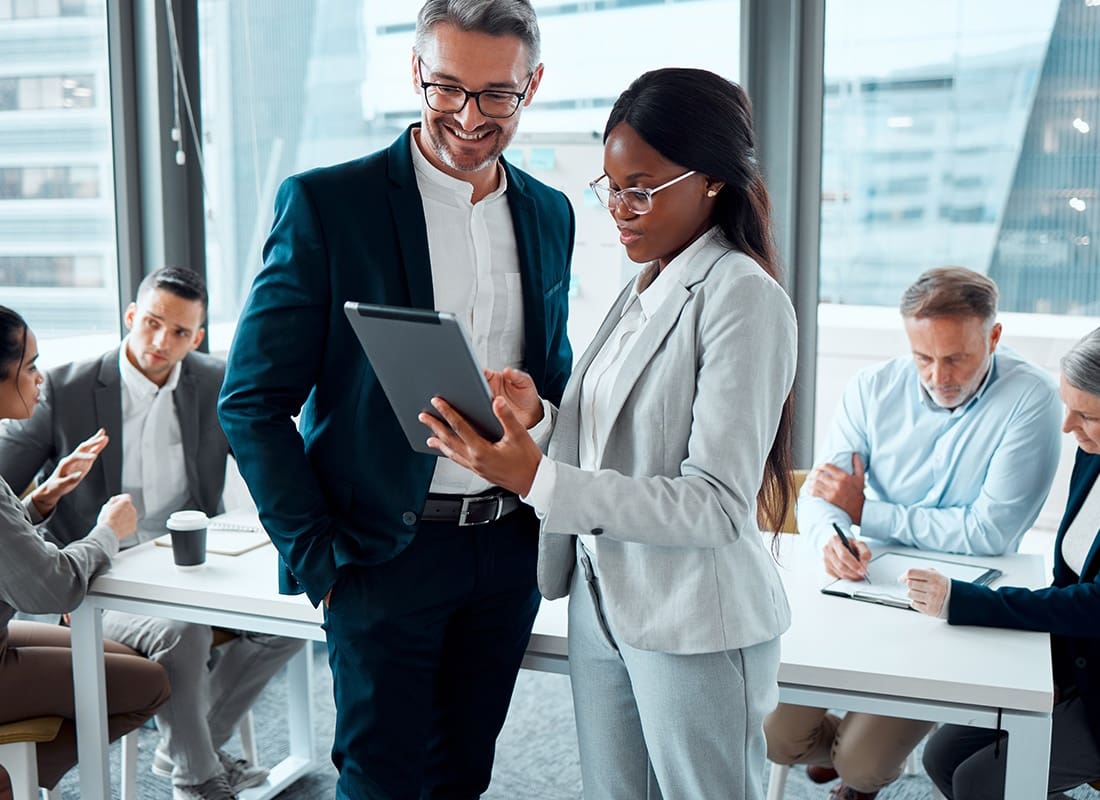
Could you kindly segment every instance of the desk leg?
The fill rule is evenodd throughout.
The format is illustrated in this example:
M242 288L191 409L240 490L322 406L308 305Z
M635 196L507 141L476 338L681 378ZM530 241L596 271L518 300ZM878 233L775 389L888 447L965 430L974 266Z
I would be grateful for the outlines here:
M289 751L291 756L302 758L308 763L313 761L315 749L314 722L312 711L312 689L313 649L311 641L306 641L301 649L287 664L287 682L289 741Z
M1005 712L1002 719L1002 727L1008 734L1005 800L1031 800L1047 796L1051 732L1051 716L1044 715Z
M110 780L102 625L101 611L85 602L73 612L71 633L79 772L82 798L110 797Z

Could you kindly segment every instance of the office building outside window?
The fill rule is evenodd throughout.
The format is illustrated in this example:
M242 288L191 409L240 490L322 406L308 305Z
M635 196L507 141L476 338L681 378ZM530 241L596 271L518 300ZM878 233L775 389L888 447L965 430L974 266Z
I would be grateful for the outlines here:
M901 292L923 269L940 264L959 264L990 275L1001 285L1003 311L1100 316L1100 92L1100 5L1078 0L937 0L930 4L879 3L874 0L829 0L827 8L820 299L825 303L895 307Z
M117 340L119 317L106 29L106 0L0 0L0 289L4 303L23 313L42 341L44 353L50 350L50 339L87 340L89 334L103 334L103 341ZM60 344L57 358L46 357L43 363L55 363L76 354Z

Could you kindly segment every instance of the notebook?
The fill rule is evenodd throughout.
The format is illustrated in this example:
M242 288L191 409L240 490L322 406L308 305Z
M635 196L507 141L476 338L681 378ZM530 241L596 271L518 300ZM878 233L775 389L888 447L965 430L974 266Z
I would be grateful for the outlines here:
M868 564L868 577L870 582L838 579L822 588L823 593L900 608L911 609L907 586L897 580L909 569L933 569L951 579L969 582L986 586L1002 574L1000 570L982 565L966 564L911 554L890 552L875 556Z
M214 516L210 520L207 531L207 552L235 556L253 550L270 543L270 539L260 523L255 511L234 511ZM171 539L168 534L154 540L158 546L171 547Z

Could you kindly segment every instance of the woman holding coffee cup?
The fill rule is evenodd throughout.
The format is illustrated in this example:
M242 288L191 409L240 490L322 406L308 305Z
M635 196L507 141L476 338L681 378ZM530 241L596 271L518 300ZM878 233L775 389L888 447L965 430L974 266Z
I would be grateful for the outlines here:
M95 527L86 537L60 549L44 540L34 525L43 521L43 512L78 485L108 441L105 432L99 431L62 461L41 486L21 501L4 479L0 483L0 603L0 724L42 716L59 716L65 719L54 741L41 743L36 747L40 784L51 789L77 761L71 646L67 628L33 622L11 621L16 611L32 613L67 613L80 604L92 579L107 566L119 550L119 541L136 532L137 514L128 495L113 496L102 507ZM109 739L113 740L142 725L170 695L165 669L120 644L104 642ZM21 315L0 305L0 419L26 419L33 413L43 378L36 367L37 341ZM12 793L6 775L0 772L0 800L8 800Z

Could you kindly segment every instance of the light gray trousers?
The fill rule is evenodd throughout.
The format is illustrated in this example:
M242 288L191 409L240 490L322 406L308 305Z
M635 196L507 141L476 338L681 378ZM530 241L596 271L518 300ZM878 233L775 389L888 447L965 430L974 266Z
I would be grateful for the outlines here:
M584 796L588 800L694 800L701 798L737 798L761 800L766 766L763 720L778 702L777 675L780 657L779 639L737 650L687 655L638 650L617 640L602 612L599 583L582 553L572 581L569 605L569 659L578 735Z
M228 741L241 718L254 702L268 681L303 644L302 640L245 632L211 653L212 631L210 627L166 619L133 615L115 611L103 612L103 636L127 645L166 668L171 686L171 698L156 712L155 719L162 738L162 745L174 763L173 783L178 786L200 784L223 770L215 752Z

